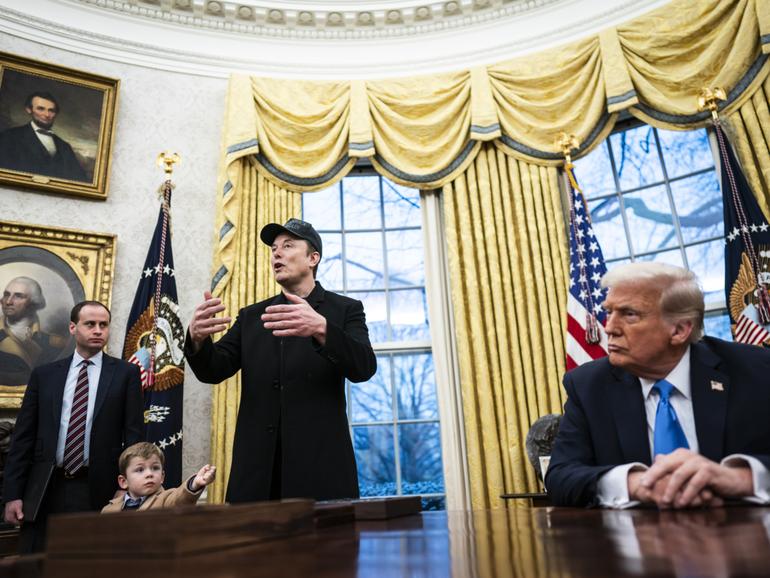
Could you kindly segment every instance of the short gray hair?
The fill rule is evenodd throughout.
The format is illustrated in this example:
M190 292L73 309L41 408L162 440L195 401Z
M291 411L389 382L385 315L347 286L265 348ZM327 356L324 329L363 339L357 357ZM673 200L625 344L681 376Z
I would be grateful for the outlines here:
M641 283L651 283L661 290L660 305L663 316L670 321L675 322L683 320L690 321L693 327L689 342L693 343L699 341L704 336L704 314L705 308L703 292L695 274L681 267L663 263L649 262L633 262L617 266L603 276L600 285L604 288L620 285L633 285Z
M6 287L13 283L22 283L28 288L30 299L30 303L35 310L43 309L46 305L46 301L43 295L41 287L37 281L29 277L23 276L19 276L10 280Z

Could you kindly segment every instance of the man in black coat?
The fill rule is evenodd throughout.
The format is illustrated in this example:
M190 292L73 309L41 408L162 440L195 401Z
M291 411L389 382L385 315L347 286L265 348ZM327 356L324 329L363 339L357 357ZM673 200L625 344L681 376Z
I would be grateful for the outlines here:
M227 502L241 502L298 497L325 499L357 498L359 494L355 459L346 414L345 381L362 382L372 377L376 370L376 359L370 343L361 302L325 290L315 280L315 271L321 258L322 246L320 237L311 224L292 218L283 226L273 223L264 227L259 237L272 248L271 261L276 281L283 289L281 294L240 310L235 323L217 343L212 342L210 335L225 330L231 318L214 317L225 308L206 291L205 301L197 307L189 328L184 350L190 366L200 381L217 384L242 370L241 399L234 441L232 464L227 493Z
M88 178L70 145L53 132L54 121L60 110L58 102L49 92L36 92L29 95L25 103L25 109L31 119L30 123L8 129L0 133L0 168L16 171L43 175L56 178L87 182Z
M34 368L17 419L5 470L3 494L6 523L22 524L20 551L26 553L45 550L47 515L63 512L99 511L115 494L118 472L118 459L123 449L143 438L143 404L139 369L134 365L102 353L109 335L110 311L97 301L85 301L76 305L71 312L70 332L75 338L76 348L73 356ZM25 518L34 504L25 502L41 497L39 511L34 521ZM35 492L34 488L46 488L45 492Z
M770 503L770 419L770 352L763 348L727 342L703 336L704 298L693 274L681 268L657 263L632 263L614 268L601 282L609 290L605 303L609 356L578 367L565 375L564 384L568 397L544 483L555 505L625 507L648 502L664 509L720 505L726 497L761 503Z

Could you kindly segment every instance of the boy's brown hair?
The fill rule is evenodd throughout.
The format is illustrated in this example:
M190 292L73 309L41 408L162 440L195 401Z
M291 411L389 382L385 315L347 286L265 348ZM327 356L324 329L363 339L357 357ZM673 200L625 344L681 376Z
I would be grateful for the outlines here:
M165 468L165 457L163 451L155 444L148 442L140 442L130 446L123 451L119 458L119 474L126 476L127 469L131 460L136 457L148 459L154 456L158 457L164 470Z

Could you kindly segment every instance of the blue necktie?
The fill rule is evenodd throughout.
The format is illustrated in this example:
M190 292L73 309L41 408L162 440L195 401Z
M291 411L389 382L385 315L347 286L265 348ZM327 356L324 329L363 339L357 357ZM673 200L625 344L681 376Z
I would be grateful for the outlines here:
M657 390L660 396L656 413L654 435L654 455L671 453L678 448L690 448L675 411L669 399L673 386L671 383L665 380L660 380L654 384L653 389Z
M124 509L137 509L141 506L143 502L143 498L138 498L134 499L134 498L129 497L125 500Z

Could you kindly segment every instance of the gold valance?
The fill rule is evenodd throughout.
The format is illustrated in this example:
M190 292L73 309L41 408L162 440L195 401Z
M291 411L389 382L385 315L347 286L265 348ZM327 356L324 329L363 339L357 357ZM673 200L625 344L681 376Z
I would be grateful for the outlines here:
M231 239L239 217L239 177L247 164L276 185L290 191L305 192L323 189L345 176L360 157L370 158L377 171L404 185L427 189L443 187L461 175L479 154L482 142L492 142L503 154L546 167L561 164L562 154L554 140L561 131L575 134L581 145L576 157L587 153L612 130L619 111L625 110L657 127L687 129L707 124L709 113L698 111L696 97L702 87L722 86L729 96L722 106L724 116L739 109L768 76L770 45L770 0L675 0L668 5L622 25L554 49L471 70L400 79L337 81L295 81L232 75L226 105L218 223L219 243L213 288L227 275Z

